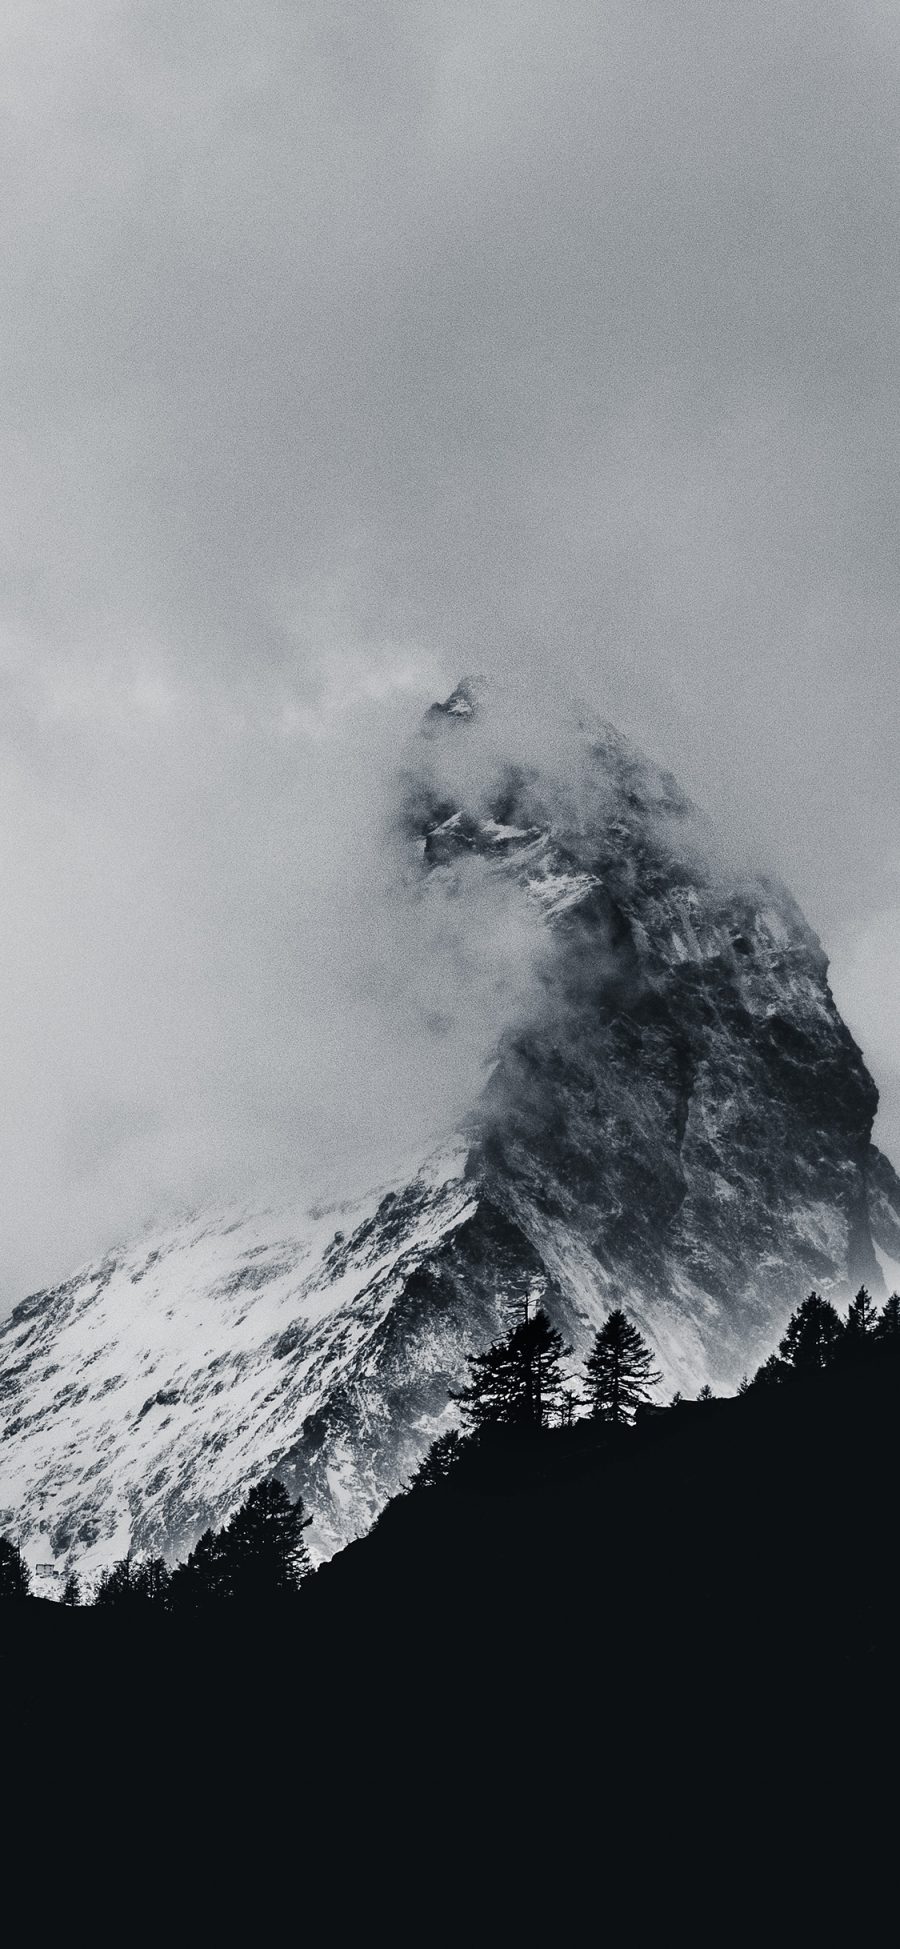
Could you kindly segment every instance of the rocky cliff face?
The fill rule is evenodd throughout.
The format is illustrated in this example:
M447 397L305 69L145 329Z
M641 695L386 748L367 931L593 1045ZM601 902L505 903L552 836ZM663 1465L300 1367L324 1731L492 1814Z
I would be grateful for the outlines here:
M552 767L511 763L483 732L491 712L470 684L430 711L405 797L404 826L423 875L447 896L465 900L469 874L525 902L542 927L527 1010L501 1041L490 1077L463 1129L366 1200L324 1213L201 1216L155 1234L52 1291L27 1299L0 1331L0 1513L35 1562L91 1569L129 1547L182 1552L209 1521L221 1521L257 1477L275 1470L314 1507L316 1544L323 1553L364 1529L452 1414L447 1391L465 1372L465 1356L505 1329L523 1290L542 1295L578 1354L611 1304L625 1304L653 1343L670 1387L729 1387L771 1347L791 1306L812 1286L839 1296L862 1281L882 1292L882 1264L900 1258L900 1182L870 1141L877 1091L829 993L825 953L783 885L737 868L677 785L605 724L580 725Z

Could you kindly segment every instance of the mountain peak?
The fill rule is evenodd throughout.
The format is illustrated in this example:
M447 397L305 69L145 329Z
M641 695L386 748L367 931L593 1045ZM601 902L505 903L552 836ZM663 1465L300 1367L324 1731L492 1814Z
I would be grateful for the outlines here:
M424 733L433 735L440 730L449 722L458 723L469 721L478 714L489 687L487 678L478 673L462 677L445 701L433 703L426 712L423 727Z
M539 1292L566 1341L582 1356L611 1306L623 1305L643 1330L670 1387L729 1389L773 1347L792 1308L811 1286L839 1298L861 1280L880 1293L883 1267L900 1254L900 1182L870 1141L878 1093L828 988L826 954L789 894L778 882L731 868L685 793L613 728L573 721L563 737L535 726L516 749L517 724L480 720L484 685L468 677L428 713L407 818L427 887L453 902L525 900L542 944L533 984L495 1049L491 1071L449 1145L366 1197L331 1212L174 1226L23 1305L0 1329L0 1519L14 1525L33 1562L88 1571L129 1547L182 1553L208 1524L223 1522L254 1480L275 1473L312 1507L319 1556L365 1530L455 1414L451 1392L465 1379L467 1358L506 1331L524 1292ZM437 735L476 720L472 737Z

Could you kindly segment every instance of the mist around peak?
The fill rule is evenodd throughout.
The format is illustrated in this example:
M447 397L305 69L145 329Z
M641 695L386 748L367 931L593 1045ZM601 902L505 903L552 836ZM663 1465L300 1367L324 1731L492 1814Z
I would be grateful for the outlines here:
M569 854L568 872L591 873L598 833L619 818L625 851L640 831L678 860L684 880L756 876L753 860L690 800L670 773L601 715L541 675L461 681L434 663L387 651L348 689L327 657L303 708L281 687L211 716L204 696L185 683L119 712L115 690L76 714L61 697L39 732L58 784L53 809L21 760L19 845L8 869L5 948L11 1041L3 1163L9 1195L0 1270L0 1305L65 1274L172 1209L347 1195L382 1180L464 1119L484 1087L502 1038L541 1010L552 949L546 912L505 864L515 834L551 833ZM425 833L440 815L493 823L494 844L424 863Z
M599 838L614 817L622 824L623 842L639 830L681 864L685 875L735 885L775 877L761 845L752 843L744 826L715 820L703 806L694 802L666 765L563 684L539 678L499 681L481 676L462 678L444 699L431 705L405 752L404 815L412 833L445 810L473 819L548 831L584 865L589 866Z
M897 706L896 113L900 47L896 10L808 0L737 9L574 6L565 25L539 5L380 7L130 8L89 0L63 11L22 0L0 24L7 117L2 394L6 559L0 651L4 938L0 950L6 1117L0 1147L6 1198L0 1293L10 1296L133 1225L172 1194L319 1170L431 1101L449 1039L412 1033L440 976L385 903L381 880L398 745L468 670L506 685L507 761L569 770L557 694L574 692L675 774L725 838L775 862L835 957L835 991L864 1046L878 1047L885 1147L899 1146Z

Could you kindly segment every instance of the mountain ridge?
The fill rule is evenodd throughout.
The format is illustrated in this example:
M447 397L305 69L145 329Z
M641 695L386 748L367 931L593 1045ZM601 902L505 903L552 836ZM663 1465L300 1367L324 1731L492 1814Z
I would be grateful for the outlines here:
M900 1182L870 1140L878 1093L830 994L823 946L777 878L737 870L679 784L601 721L574 723L562 765L518 761L492 740L490 697L470 679L428 713L399 814L426 896L465 902L470 885L523 901L541 929L527 1009L501 1036L487 1083L456 1131L398 1179L329 1212L186 1218L19 1306L0 1329L0 1522L13 1523L31 1561L90 1570L130 1547L182 1553L209 1522L221 1522L255 1478L274 1471L311 1505L319 1557L364 1531L454 1413L448 1390L464 1377L466 1357L505 1330L525 1291L541 1296L578 1356L611 1304L625 1304L647 1334L670 1387L734 1387L810 1284L837 1296L861 1282L884 1289L877 1250L900 1259Z

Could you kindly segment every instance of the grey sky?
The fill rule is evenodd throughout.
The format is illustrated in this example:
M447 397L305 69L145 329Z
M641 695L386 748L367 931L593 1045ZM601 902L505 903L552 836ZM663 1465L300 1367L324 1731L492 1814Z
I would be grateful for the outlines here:
M466 1078L505 994L487 929L482 959L393 904L377 842L396 751L422 706L472 666L501 677L526 700L568 685L640 738L723 820L784 871L833 953L835 989L883 1090L882 1140L900 1154L900 849L897 784L900 419L897 400L900 12L895 4L706 0L491 4L85 0L67 9L18 0L0 21L2 179L0 761L5 820L0 998L6 1078L0 1154L6 1191L0 1295L53 1275L167 1198L298 1169L375 1140L386 1114L411 1129L449 1082L419 1022L430 991L474 986L485 1002L449 1083Z

